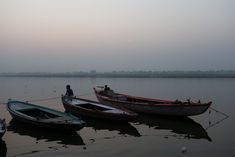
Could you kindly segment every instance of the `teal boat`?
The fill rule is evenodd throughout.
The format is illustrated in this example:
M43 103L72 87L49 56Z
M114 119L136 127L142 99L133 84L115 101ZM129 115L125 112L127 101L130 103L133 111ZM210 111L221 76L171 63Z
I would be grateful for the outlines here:
M85 122L78 118L70 114L59 111L45 107L33 104L26 102L11 100L9 100L7 104L7 108L9 112L14 119L18 121L36 126L47 128L50 128L64 130L79 130L84 127L85 123Z

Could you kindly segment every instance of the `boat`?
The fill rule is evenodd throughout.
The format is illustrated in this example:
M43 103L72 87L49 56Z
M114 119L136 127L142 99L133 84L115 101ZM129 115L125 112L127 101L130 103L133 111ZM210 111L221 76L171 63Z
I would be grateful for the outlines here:
M170 116L191 116L198 115L203 113L209 108L212 103L213 102L201 103L200 101L196 102L196 103L189 100L185 101L181 101L177 100L173 101L169 100L165 100L148 98L140 97L117 93L110 89L106 90L102 88L99 90L95 88L94 87L94 91L97 98L99 102L109 105L119 107L123 107L129 110L139 113Z
M6 131L6 124L5 119L0 119L0 140L2 138Z
M45 107L33 104L31 104L27 102L18 101L14 100L9 100L7 104L7 108L9 112L13 118L14 119L18 121L36 126L50 129L54 129L65 130L70 131L79 130L84 127L85 123L83 120L70 114L59 111Z
M108 106L95 101L80 98L72 97L62 96L62 102L66 112L69 112L77 116L81 116L88 117L96 118L106 120L128 121L130 121L136 118L137 116L137 114L133 112L126 109L124 109Z

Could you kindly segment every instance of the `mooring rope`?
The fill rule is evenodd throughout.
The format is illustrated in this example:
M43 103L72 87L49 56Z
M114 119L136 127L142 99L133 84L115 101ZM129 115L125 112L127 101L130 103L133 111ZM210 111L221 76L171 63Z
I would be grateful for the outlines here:
M56 96L58 97L52 97L41 99L26 100L28 101L26 102L33 102L46 101L50 100L59 99L62 97L60 96ZM75 97L79 97L93 94L93 92L88 92L90 93L84 93L79 95L75 95Z
M36 102L45 101L57 99L62 98L60 97L56 96L58 97L52 97L41 99L36 99L28 100L25 102Z
M211 107L210 108L210 109L225 116L225 117L229 117L230 116L220 111L218 111L218 110Z
M225 117L223 118L222 119L217 121L213 123L209 122L209 126L205 128L205 130L209 130L207 129L214 127L216 125L217 125L229 117Z
M229 115L226 114L222 112L217 110L217 109L210 107L209 109L213 110L214 111L217 113L218 113L224 116L225 117L213 123L212 124L210 119L209 122L209 126L204 129L207 130L212 127L220 123L226 119L229 118ZM209 110L209 116L211 113L211 111Z
M77 95L74 97L79 97L83 96L92 95L95 93L93 92L87 92L89 93L79 94L81 95Z
M25 102L34 102L47 101L51 100L60 99L61 97L62 96L58 96L54 97L50 97L46 98L38 99L25 100ZM92 92L87 92L89 93L78 94L80 95L75 95L75 97L80 97L95 94ZM7 104L7 102L0 101L0 104Z

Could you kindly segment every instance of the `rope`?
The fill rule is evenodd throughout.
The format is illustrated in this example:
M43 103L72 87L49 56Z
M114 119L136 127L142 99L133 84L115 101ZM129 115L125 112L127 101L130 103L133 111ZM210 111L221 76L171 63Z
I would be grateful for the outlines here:
M215 111L216 112L221 114L228 118L230 116L226 114L215 109L211 107L210 108L210 109Z
M58 97L53 97L38 99L26 100L26 102L35 102L46 101L50 100L59 99L62 97L60 96L56 96ZM92 92L87 92L89 93L79 94L81 95L76 95L76 97L78 97L90 95L95 94ZM7 102L4 102L0 101L0 104L7 104Z
M33 102L46 101L50 100L59 99L61 98L61 96L57 97L59 96L55 97L51 97L42 99L36 99L26 101L28 102ZM90 93L79 94L81 95L76 95L76 97L79 97L89 95L94 93L92 92L88 92Z
M205 130L209 130L208 129L213 127L217 125L229 117L224 117L224 118L220 120L213 123L209 122L209 126L205 128Z
M27 100L27 102L34 102L45 101L57 99L62 98L60 97L51 97L49 98L39 99Z
M77 95L74 97L79 97L83 96L92 95L95 93L93 92L87 92L89 93L79 94L81 95Z
M216 112L217 113L218 113L224 116L225 117L213 123L211 123L210 119L209 122L209 126L206 128L204 129L207 130L210 128L215 126L216 125L217 125L226 119L229 118L229 115L226 114L211 107L208 109L210 109ZM211 111L209 111L209 116L211 113Z

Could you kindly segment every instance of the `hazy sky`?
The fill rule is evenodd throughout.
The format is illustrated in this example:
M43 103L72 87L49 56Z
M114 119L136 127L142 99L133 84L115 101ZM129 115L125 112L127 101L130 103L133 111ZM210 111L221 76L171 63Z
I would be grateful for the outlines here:
M100 71L125 70L235 70L235 0L0 0L0 72L66 72L95 70Z

